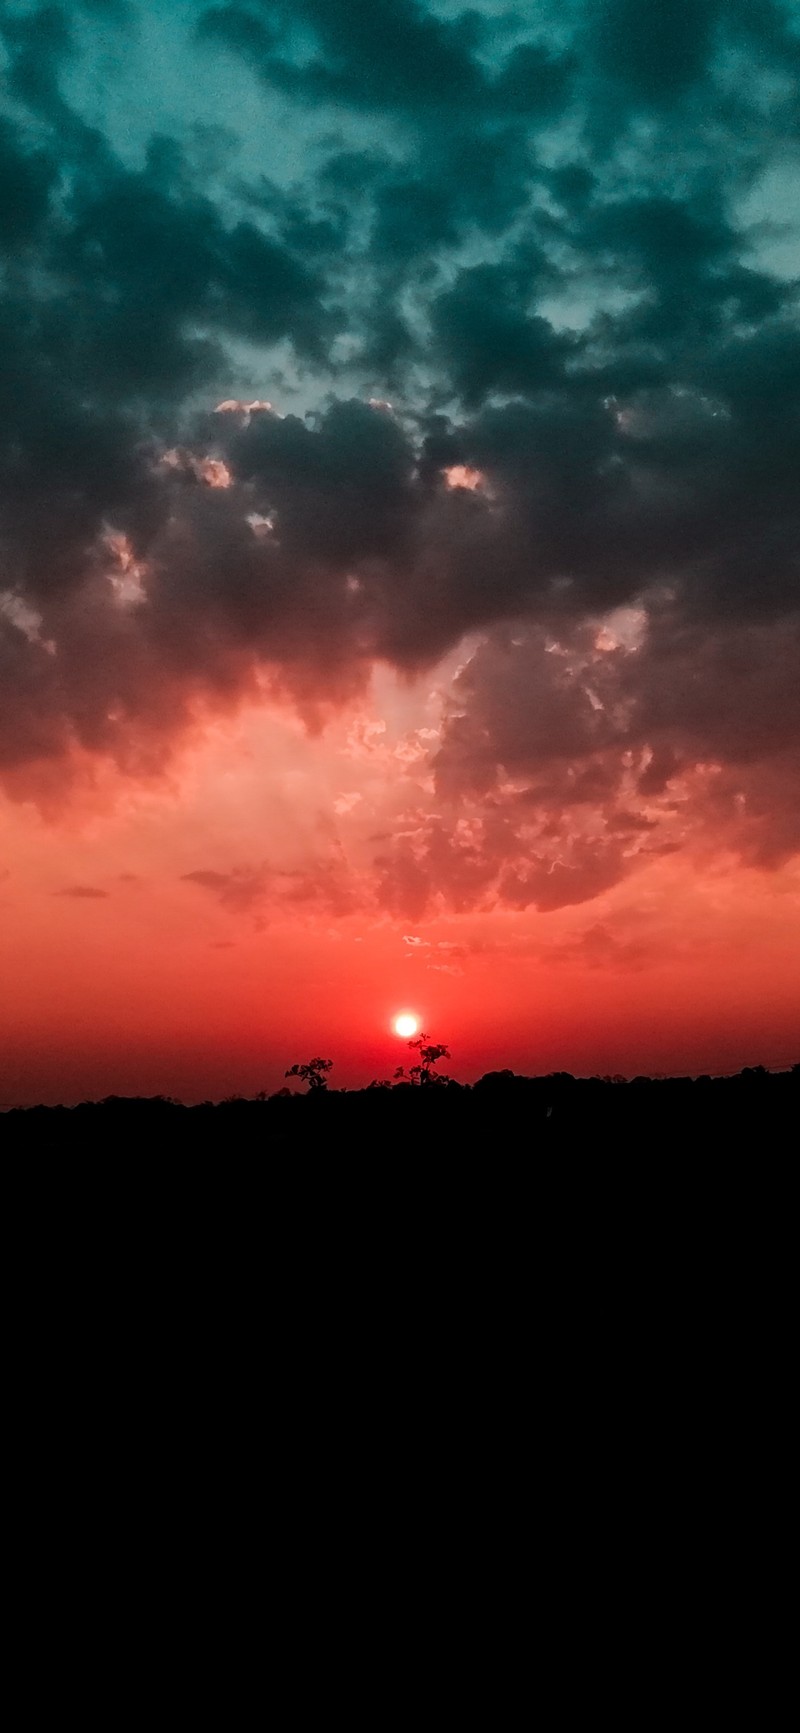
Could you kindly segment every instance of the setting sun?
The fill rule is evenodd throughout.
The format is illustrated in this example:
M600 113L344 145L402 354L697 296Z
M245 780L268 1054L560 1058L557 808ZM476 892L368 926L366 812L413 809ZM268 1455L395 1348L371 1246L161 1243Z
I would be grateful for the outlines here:
M398 1036L406 1038L411 1038L416 1034L418 1027L418 1020L414 1015L408 1014L401 1014L396 1017L394 1021L394 1029Z

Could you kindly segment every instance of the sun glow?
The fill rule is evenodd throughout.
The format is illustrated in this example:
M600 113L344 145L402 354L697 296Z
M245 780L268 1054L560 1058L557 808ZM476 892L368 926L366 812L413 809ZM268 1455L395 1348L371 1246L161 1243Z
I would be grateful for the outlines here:
M418 1027L418 1020L414 1015L405 1013L397 1016L394 1020L394 1028L397 1035L404 1038L411 1038L417 1033Z

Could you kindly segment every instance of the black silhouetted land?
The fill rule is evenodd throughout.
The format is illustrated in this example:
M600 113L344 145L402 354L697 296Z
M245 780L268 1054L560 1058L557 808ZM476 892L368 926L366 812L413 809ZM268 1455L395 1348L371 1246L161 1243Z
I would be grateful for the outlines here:
M170 1157L211 1152L236 1156L299 1152L336 1161L353 1154L374 1156L399 1155L412 1162L421 1153L449 1159L472 1154L489 1160L556 1147L585 1155L605 1155L619 1149L656 1153L789 1153L797 1149L800 1065L775 1073L757 1065L729 1077L574 1077L569 1072L527 1077L508 1070L491 1071L469 1086L440 1073L437 1061L449 1055L447 1047L422 1035L413 1044L419 1057L409 1069L355 1091L329 1087L331 1061L320 1057L290 1067L286 1074L309 1085L306 1093L290 1090L188 1106L169 1098L112 1098L71 1106L19 1108L0 1114L0 1147Z

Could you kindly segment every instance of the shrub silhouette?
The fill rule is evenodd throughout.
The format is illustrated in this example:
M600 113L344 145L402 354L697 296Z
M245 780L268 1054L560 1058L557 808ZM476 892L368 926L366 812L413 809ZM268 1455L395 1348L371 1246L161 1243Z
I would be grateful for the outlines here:
M402 1065L396 1069L394 1076L396 1081L407 1081L419 1085L448 1084L451 1080L447 1075L436 1070L437 1060L450 1057L450 1049L444 1044L431 1042L430 1036L423 1032L418 1037L408 1043L409 1047L419 1052L419 1062L410 1067L407 1077Z
M330 1072L333 1066L333 1060L320 1057L316 1057L303 1064L295 1064L284 1073L287 1078L297 1076L308 1084L310 1091L318 1091L327 1089L327 1078L326 1073Z

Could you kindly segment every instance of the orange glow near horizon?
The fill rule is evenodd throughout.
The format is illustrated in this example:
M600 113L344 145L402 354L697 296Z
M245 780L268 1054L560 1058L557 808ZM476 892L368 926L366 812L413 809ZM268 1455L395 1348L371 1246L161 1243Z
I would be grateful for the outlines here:
M365 708L343 711L319 737L308 737L293 717L260 707L213 726L162 780L88 784L67 807L41 814L30 804L0 800L0 976L15 989L0 997L0 1105L164 1092L188 1101L281 1088L286 1067L318 1053L333 1059L332 1086L354 1087L392 1075L399 1041L424 1028L451 1048L450 1072L465 1082L506 1065L520 1072L623 1073L724 1072L752 1064L786 1067L800 1058L800 861L766 872L717 853L651 852L633 871L587 901L544 911L439 892L416 914L413 854L399 887L390 879L392 839L414 831L431 777L427 751L436 741L440 703L429 678L413 689L387 680Z

